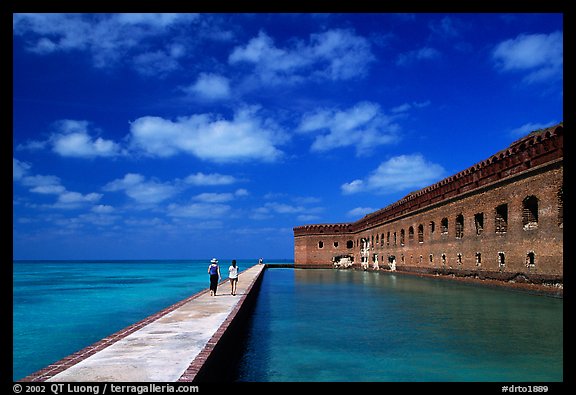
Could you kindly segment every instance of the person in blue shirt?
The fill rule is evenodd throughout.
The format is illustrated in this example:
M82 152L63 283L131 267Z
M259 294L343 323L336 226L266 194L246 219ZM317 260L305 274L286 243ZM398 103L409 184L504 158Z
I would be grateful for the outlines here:
M208 268L208 273L210 276L210 292L211 296L216 296L216 294L218 283L221 277L220 273L220 269L218 264L218 260L215 258L213 258L209 267Z

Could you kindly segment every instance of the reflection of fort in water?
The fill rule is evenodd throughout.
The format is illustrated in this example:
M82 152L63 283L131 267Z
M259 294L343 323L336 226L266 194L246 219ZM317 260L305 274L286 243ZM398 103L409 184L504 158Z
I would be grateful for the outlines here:
M296 267L346 267L405 271L475 277L517 282L552 284L561 287L563 282L563 124L533 132L483 161L435 184L409 194L400 200L353 223L303 225L294 228L294 262Z

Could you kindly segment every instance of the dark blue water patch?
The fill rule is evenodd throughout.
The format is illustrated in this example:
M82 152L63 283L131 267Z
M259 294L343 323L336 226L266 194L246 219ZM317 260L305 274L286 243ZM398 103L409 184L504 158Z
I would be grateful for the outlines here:
M265 273L246 341L245 353L240 363L237 381L561 381L563 368L563 300L430 279L370 272L287 269L269 269Z

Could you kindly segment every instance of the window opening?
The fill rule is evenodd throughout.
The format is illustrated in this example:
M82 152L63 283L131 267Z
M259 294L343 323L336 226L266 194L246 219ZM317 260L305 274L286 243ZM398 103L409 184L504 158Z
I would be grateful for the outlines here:
M531 268L535 267L535 253L532 251L531 251L527 253L526 260L526 267Z
M424 239L424 227L421 223L418 227L418 241L419 243L423 243Z
M474 215L474 221L476 233L476 235L480 235L483 231L484 225L484 217L483 213L478 213Z
M498 264L499 268L504 268L505 266L505 256L504 252L498 252Z
M447 218L443 218L441 221L441 234L448 234L448 220Z
M523 201L522 220L524 230L530 230L538 228L538 200L534 195L526 197Z
M464 218L462 214L461 214L456 217L455 229L456 227L456 237L457 239L461 239L463 237L464 233Z
M497 207L496 206L495 227L495 232L499 234L502 234L507 232L508 209L507 204L503 204Z

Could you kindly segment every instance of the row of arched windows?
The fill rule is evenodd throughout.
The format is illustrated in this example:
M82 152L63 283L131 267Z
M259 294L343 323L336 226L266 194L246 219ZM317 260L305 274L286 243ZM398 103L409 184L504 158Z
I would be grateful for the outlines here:
M424 243L424 224L419 224L416 229L412 226L409 227L406 235L406 230L402 228L399 232L393 231L389 231L371 236L369 240L371 247L377 246L404 245L408 242L412 242L417 238L418 243ZM533 230L538 228L539 215L538 211L539 201L536 196L530 195L523 199L522 204L522 226L525 231ZM508 204L504 203L495 207L494 214L494 232L497 234L505 234L508 230ZM465 235L465 216L461 213L454 217L455 239L462 239ZM485 230L485 212L474 213L473 226L474 235L481 235ZM561 186L557 194L558 204L558 226L563 227L563 191ZM443 217L440 222L440 228L439 230L441 235L448 235L450 222L448 217ZM433 220L428 223L429 233L431 236L435 234L437 230L436 224Z

